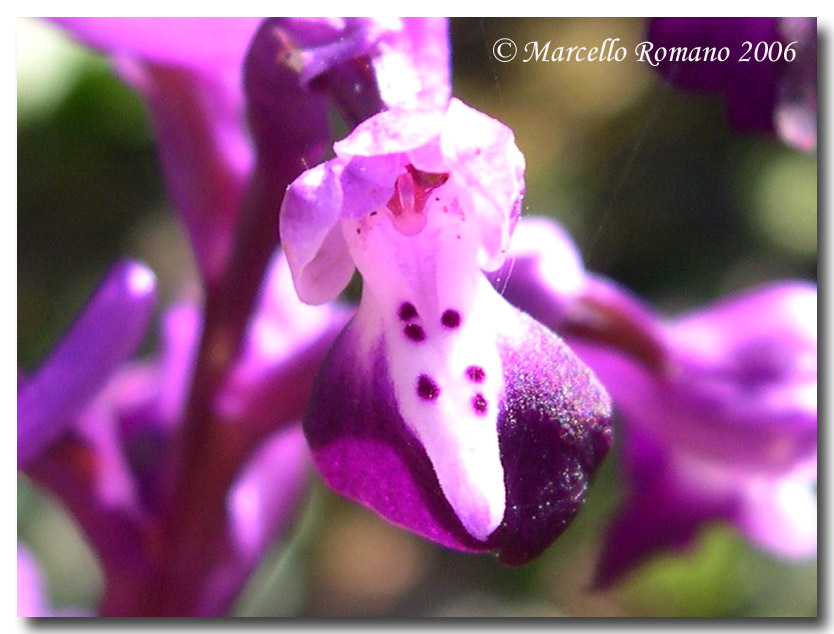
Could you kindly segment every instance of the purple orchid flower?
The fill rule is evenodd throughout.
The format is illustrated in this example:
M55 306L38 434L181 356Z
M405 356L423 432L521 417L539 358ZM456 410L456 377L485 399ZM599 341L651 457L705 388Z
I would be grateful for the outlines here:
M514 266L497 272L494 281L512 301L563 335L582 360L589 364L609 391L623 421L623 438L628 484L625 500L609 531L595 579L599 587L610 585L646 558L663 549L687 547L701 524L711 520L731 521L756 545L778 556L797 558L815 555L816 546L817 312L816 287L804 282L772 283L671 321L662 320L638 300L612 282L582 272L581 262L567 236L556 228L548 232L542 220L530 225L522 223L517 232L519 249L510 251ZM554 281L562 270L574 271L568 283Z
M567 525L581 505L588 482L610 445L609 402L595 378L559 339L505 302L481 273L501 266L520 210L524 162L508 127L452 98L447 108L391 109L366 120L334 147L337 157L304 173L290 186L281 209L281 235L299 297L310 304L331 301L343 290L357 267L365 282L359 309L334 346L318 377L304 426L318 468L332 488L373 508L391 521L448 546L469 551L497 551L504 564L523 564L539 554Z
M671 54L660 60L656 68L667 80L687 89L724 95L731 124L740 131L776 134L787 143L802 150L809 151L816 149L817 111L816 67L817 48L816 18L654 18L649 23L648 38L653 45L663 49L684 48L688 50L727 47L730 57L723 60L702 58L696 61L674 59Z

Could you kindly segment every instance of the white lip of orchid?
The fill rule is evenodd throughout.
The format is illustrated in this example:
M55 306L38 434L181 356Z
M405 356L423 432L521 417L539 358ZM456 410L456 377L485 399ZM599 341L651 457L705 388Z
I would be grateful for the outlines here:
M382 334L393 391L403 420L425 448L443 492L465 529L474 537L484 541L500 524L505 513L506 495L498 442L497 419L504 388L502 366L496 343L507 309L476 265L480 234L474 214L469 217L459 206L454 179L436 178L428 188L407 171L404 183L396 188L394 204L373 211L357 221L343 221L342 229L352 257L363 276L364 288L356 323L362 326L369 345ZM415 192L422 189L422 200L415 205Z

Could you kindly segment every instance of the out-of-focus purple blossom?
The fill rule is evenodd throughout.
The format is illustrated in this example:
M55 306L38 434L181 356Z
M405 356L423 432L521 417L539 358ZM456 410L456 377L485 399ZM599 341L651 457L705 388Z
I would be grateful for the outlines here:
M653 18L649 23L648 40L657 47L669 50L684 48L688 51L684 60L669 52L656 68L667 80L687 89L724 95L731 124L740 131L778 134L783 140L800 149L808 151L815 149L817 110L816 65L817 50L816 18ZM702 51L706 48L718 50L727 47L730 56L723 61ZM698 61L689 60L696 48L700 53ZM790 44L792 53L786 52Z
M55 18L56 22L82 41L110 54L122 76L143 94L152 115L164 175L171 198L185 225L201 271L207 280L216 280L228 258L253 159L245 124L241 68L248 45L259 23L260 18Z
M516 234L534 232L539 248L511 252L512 269L506 267L498 284L515 303L563 335L582 360L589 364L611 394L623 424L623 447L628 481L624 504L611 526L597 573L598 586L611 584L643 560L662 549L687 547L703 522L720 519L735 523L754 545L785 557L808 557L816 553L817 306L815 285L802 282L775 283L746 292L675 320L663 320L639 300L610 281L588 274L580 287L554 284L549 264L564 259L574 271L580 264L570 243L556 233L547 241L538 238L549 235L537 224L528 227L523 221Z
M388 110L365 121L334 147L337 157L304 173L289 187L281 212L281 234L298 294L304 302L319 303L335 299L358 267L365 281L359 309L334 346L318 378L304 427L322 477L336 490L371 507L390 520L448 546L473 551L498 551L502 562L521 565L536 556L566 527L581 505L590 478L610 445L609 402L596 380L560 340L510 306L491 287L481 271L501 267L521 207L524 162L509 128L452 98L447 109Z
M574 342L577 353L591 365L612 394L627 426L625 453L632 484L627 493L625 503L611 527L596 577L600 585L611 583L649 555L663 547L685 547L703 521L721 518L735 523L753 544L779 556L806 557L816 553L816 429L817 425L816 316L816 288L803 283L771 284L662 325L667 346L665 372L658 375L630 357L603 347Z
M114 266L61 342L31 377L23 381L18 391L18 467L24 467L60 436L101 389L113 373L137 348L146 332L155 302L155 277L151 271L139 263L126 261Z

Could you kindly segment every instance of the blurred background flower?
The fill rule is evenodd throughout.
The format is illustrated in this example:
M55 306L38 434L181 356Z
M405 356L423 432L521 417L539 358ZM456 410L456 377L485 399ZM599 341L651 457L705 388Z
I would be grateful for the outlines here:
M798 152L768 134L744 134L732 128L721 96L675 91L651 68L629 59L614 63L498 63L489 52L497 38L592 47L617 36L629 51L646 38L647 22L640 19L468 19L451 20L454 95L512 128L527 163L524 214L550 214L568 229L589 269L618 280L667 315L676 315L734 291L773 279L800 278L817 281L817 155ZM658 556L607 591L589 591L606 524L622 499L622 447L616 443L576 521L538 561L519 569L504 569L492 558L449 551L389 525L374 515L317 485L296 534L264 560L236 606L236 614L327 616L501 615L646 616L816 615L816 561L789 565L748 544L730 525L715 521L700 529L689 552ZM147 114L139 97L114 76L106 60L72 42L52 25L22 19L18 24L18 364L28 374L49 352L113 262L124 255L145 261L158 277L159 305L196 297L195 272L186 237L165 197ZM101 573L70 517L21 477L18 490L18 535L38 560L52 607L90 608L101 592ZM159 345L152 335L145 344L146 353Z

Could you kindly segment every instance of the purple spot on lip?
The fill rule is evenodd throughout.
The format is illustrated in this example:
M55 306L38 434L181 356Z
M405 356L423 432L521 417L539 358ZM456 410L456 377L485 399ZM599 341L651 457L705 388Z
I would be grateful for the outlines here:
M485 377L485 372L482 367L476 366L469 366L466 370L466 374L469 379L474 382L479 383L484 381Z
M425 333L422 327L416 324L409 324L404 327L404 332L407 337L413 341L418 342L422 342L425 338Z
M409 321L418 317L418 313L415 306L409 302L404 302L399 309L399 316L402 321Z
M441 315L441 323L445 326L449 328L456 328L460 325L461 319L460 315L457 310L448 309Z
M417 392L420 397L425 400L436 400L440 393L440 389L434 381L427 375L424 374L419 376L417 384Z
M485 398L482 394L478 393L472 400L472 404L477 414L482 415L486 413L488 404Z

